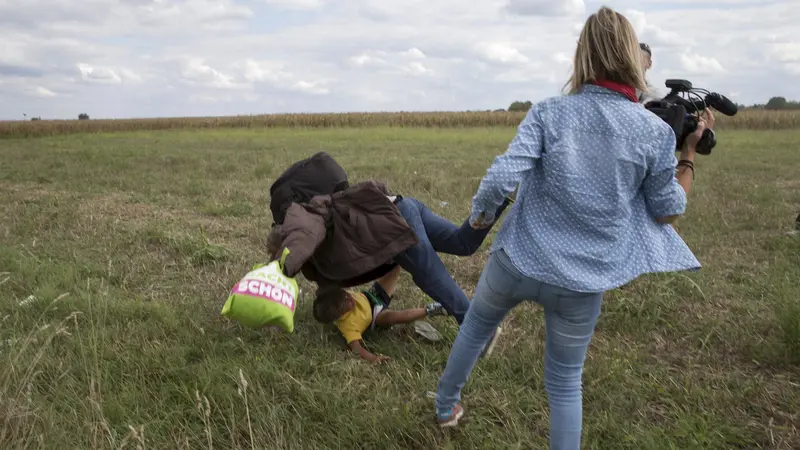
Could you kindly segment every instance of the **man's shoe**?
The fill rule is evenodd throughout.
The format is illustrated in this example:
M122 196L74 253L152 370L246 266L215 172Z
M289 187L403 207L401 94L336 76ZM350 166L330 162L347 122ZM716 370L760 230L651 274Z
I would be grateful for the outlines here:
M438 330L432 326L429 322L422 320L418 320L413 323L415 333L421 336L425 339L432 342L437 342L441 341L442 337Z
M443 307L442 303L434 302L425 306L426 313L428 317L439 316L447 316L448 314L447 310Z

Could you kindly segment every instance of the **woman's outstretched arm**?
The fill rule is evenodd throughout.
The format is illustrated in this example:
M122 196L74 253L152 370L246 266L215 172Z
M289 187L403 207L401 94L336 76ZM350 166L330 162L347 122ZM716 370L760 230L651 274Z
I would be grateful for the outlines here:
M485 225L495 222L495 212L507 197L518 185L524 173L532 169L537 159L541 157L543 145L543 130L538 105L534 105L528 112L522 123L518 126L517 133L505 153L496 157L483 178L476 194L473 198L470 222L473 226L477 224Z

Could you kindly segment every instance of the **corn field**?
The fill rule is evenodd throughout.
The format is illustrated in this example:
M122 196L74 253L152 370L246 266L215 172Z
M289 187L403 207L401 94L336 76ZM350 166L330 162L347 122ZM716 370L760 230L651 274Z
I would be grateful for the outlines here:
M0 138L51 136L78 133L113 132L147 130L226 128L260 128L283 127L316 128L349 127L438 127L445 128L472 127L517 126L524 116L523 112L489 111L474 112L414 112L281 114L215 117L76 120L0 121ZM720 130L731 129L769 130L800 128L800 111L743 110L732 118L716 113L717 124L715 128Z

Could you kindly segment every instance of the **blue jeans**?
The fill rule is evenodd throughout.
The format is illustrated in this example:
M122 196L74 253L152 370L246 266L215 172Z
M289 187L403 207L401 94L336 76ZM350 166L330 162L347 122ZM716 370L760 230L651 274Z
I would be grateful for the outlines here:
M545 309L546 340L544 359L544 379L550 411L550 449L555 450L578 450L580 446L582 426L582 371L585 358L601 308L603 293L580 293L540 282L524 275L517 270L503 249L492 253L479 280L474 297L453 346L444 372L440 379L435 403L438 413L445 413L460 401L460 393L484 345L509 311L525 300L533 300Z
M436 252L462 256L468 256L474 254L485 240L492 227L480 230L473 229L467 219L459 226L433 213L425 204L411 197L403 197L397 204L401 214L417 235L419 242L395 258L395 262L411 275L415 284L432 299L438 302L461 324L469 307L469 299L450 274ZM505 201L495 214L498 219L509 203Z

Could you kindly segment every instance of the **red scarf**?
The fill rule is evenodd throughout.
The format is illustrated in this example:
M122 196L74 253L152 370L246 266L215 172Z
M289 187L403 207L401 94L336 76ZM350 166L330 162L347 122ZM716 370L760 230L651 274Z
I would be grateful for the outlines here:
M638 102L635 88L629 85L607 80L599 80L592 83L594 84L603 87L622 94L634 102Z

